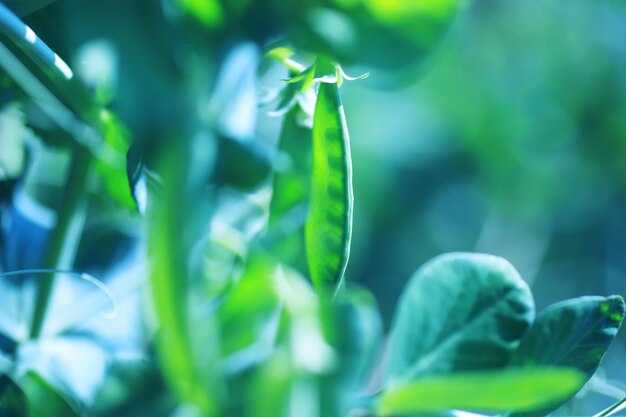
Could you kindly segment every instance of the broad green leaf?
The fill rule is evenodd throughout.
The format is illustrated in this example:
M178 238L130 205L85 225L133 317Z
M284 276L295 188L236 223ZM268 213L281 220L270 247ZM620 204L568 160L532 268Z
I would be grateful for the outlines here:
M490 412L504 412L513 410L526 411L539 409L546 405L572 396L584 384L584 376L579 372L570 368L509 368L501 370L470 372L428 377L397 386L383 391L378 407L379 415L413 415L417 413L432 413L455 409Z
M29 406L29 416L59 417L72 417L80 415L74 406L70 405L63 395L46 381L37 373L31 371L24 375L18 382L27 397Z
M587 380L593 375L605 354L608 347L615 337L624 317L625 307L622 297L618 296L603 297L595 296L588 296L557 303L549 307L538 315L536 320L528 333L523 339L518 349L511 358L511 366L563 366L575 368L581 371ZM552 404L535 415L544 415L557 408L566 401L562 401Z
M608 347L615 337L624 317L624 302L622 297L618 296L603 297L595 296L586 296L553 304L539 314L529 332L523 339L519 347L512 357L511 365L551 366L571 366L579 369L590 377L596 369Z
M390 359L387 378L391 384L435 374L487 369L506 365L534 318L534 303L529 288L512 265L502 258L488 255L465 253L453 253L440 256L421 267L412 278L400 301L392 330Z
M312 154L312 182L308 216L305 231L307 257L312 281L318 290L336 290L342 283L349 256L352 227L353 195L352 184L352 171L349 138L344 112L340 99L337 84L320 82L314 116Z

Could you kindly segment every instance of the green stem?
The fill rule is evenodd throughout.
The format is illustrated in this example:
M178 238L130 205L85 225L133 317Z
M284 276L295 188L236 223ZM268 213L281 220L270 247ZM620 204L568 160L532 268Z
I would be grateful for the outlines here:
M626 397L621 400L615 403L606 409L599 413L594 416L595 417L607 417L612 415L617 412L621 411L624 408L626 408Z
M57 221L50 235L44 255L41 268L52 269L67 269L72 267L82 230L82 223L84 216L85 192L88 174L92 159L91 155L83 146L75 145L73 156L69 170L57 209ZM51 273L41 276L37 282L35 305L31 323L30 338L35 339L39 337L42 331L48 306L50 300L55 279L55 275Z

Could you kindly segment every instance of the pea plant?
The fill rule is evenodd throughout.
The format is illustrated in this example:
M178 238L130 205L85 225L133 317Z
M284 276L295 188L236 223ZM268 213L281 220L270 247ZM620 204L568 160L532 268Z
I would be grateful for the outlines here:
M459 5L453 0L389 3L382 1L236 1L201 0L85 2L64 0L39 10L50 2L12 0L0 4L1 45L0 179L3 203L2 278L0 333L0 416L250 416L390 416L453 415L546 416L572 399L594 375L626 315L622 296L588 296L555 303L537 314L529 287L509 261L488 254L448 252L420 266L407 283L386 336L372 293L347 278L355 204L348 126L340 93L369 74L350 78L339 63L358 64L395 71L421 63L450 25ZM275 147L255 137L258 106L281 124ZM51 23L76 25L70 41L49 28ZM120 52L119 75L114 71L111 44L97 39L106 35ZM609 416L622 410L625 399L596 415ZM267 83L267 94L259 94L258 83Z

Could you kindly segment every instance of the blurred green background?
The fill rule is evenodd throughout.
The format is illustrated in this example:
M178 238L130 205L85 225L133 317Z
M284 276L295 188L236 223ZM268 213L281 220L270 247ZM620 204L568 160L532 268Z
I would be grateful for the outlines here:
M369 79L343 88L344 101L352 138L356 203L353 257L348 270L349 279L358 280L374 290L387 323L403 285L416 266L435 255L446 251L477 251L500 255L510 260L532 287L539 310L556 300L588 294L626 294L626 20L626 3L618 1L486 1L467 6L459 15L451 32L428 62L418 69L416 78L388 89L374 69ZM626 358L626 336L620 333L604 366L610 376L623 380L623 362Z

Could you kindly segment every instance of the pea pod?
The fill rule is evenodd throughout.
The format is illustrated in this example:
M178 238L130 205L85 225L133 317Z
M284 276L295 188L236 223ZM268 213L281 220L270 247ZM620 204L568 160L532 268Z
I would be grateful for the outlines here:
M304 233L310 189L311 129L299 125L297 119L301 110L296 106L286 114L280 138L279 148L282 157L286 162L283 167L275 171L273 179L273 191L270 207L268 239L272 252L283 262L297 270L304 276L308 275L308 268L305 253L305 240Z
M344 113L336 82L320 82L314 116L312 135L312 181L308 215L305 230L305 239L307 256L311 278L318 291L336 290L341 286L348 261L350 248L353 206L352 171L349 144L349 136Z

